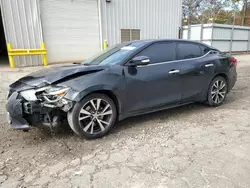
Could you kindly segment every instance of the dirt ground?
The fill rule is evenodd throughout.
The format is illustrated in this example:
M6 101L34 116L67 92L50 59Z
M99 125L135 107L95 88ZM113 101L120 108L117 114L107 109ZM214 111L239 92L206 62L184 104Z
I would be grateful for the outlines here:
M130 118L119 123L108 136L102 139L87 141L76 136L66 127L59 133L53 136L47 128L33 128L30 132L14 131L6 121L5 107L8 85L15 80L33 70L28 68L13 72L1 71L0 76L0 187L49 187L53 188L59 187L110 188L125 187L142 188L151 187L162 188L169 187L179 188L183 187L194 188L212 188L216 187L221 188L250 188L250 182L250 56L239 56L240 61L238 69L238 82L222 107L212 108L199 104L195 104L138 117Z

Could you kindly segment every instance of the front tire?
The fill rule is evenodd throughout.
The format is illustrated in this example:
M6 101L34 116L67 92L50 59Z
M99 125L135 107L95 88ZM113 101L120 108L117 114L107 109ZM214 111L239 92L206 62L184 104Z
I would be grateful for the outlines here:
M103 94L91 94L76 104L71 112L68 113L68 121L71 128L76 134L82 137L89 139L94 139L102 137L107 134L114 125L116 122L117 113L117 109L112 99L111 99L107 96Z
M227 81L223 78L224 77L218 76L214 78L211 83L208 90L208 97L207 101L209 106L216 107L222 105L224 102L227 94L228 86Z

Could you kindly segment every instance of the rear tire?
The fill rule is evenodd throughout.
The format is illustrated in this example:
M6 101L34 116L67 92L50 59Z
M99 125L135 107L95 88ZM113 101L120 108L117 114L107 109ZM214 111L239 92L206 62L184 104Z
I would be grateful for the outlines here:
M210 84L208 91L207 98L207 102L209 106L215 107L219 106L223 104L226 98L228 87L227 81L222 77L220 76L218 76L214 78Z
M78 135L87 139L95 139L100 138L107 134L114 125L116 123L117 111L115 104L112 99L107 96L103 94L90 94L75 105L72 111L68 113L68 122L72 130Z

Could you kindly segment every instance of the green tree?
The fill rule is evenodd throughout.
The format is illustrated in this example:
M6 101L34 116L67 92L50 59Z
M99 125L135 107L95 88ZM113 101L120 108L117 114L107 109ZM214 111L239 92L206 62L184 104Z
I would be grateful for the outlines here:
M244 0L184 0L183 3L183 17L189 21L185 24L192 24L209 23L213 22L217 23L232 24L233 22L234 12L239 12L239 4L242 4Z

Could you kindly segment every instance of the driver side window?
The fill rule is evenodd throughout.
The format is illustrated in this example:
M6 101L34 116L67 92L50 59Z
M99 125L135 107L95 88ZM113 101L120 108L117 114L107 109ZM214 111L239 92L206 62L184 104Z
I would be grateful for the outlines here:
M175 56L174 43L172 42L160 42L153 44L145 49L136 56L145 56L149 57L151 64L155 64L164 62L173 61L175 60Z

